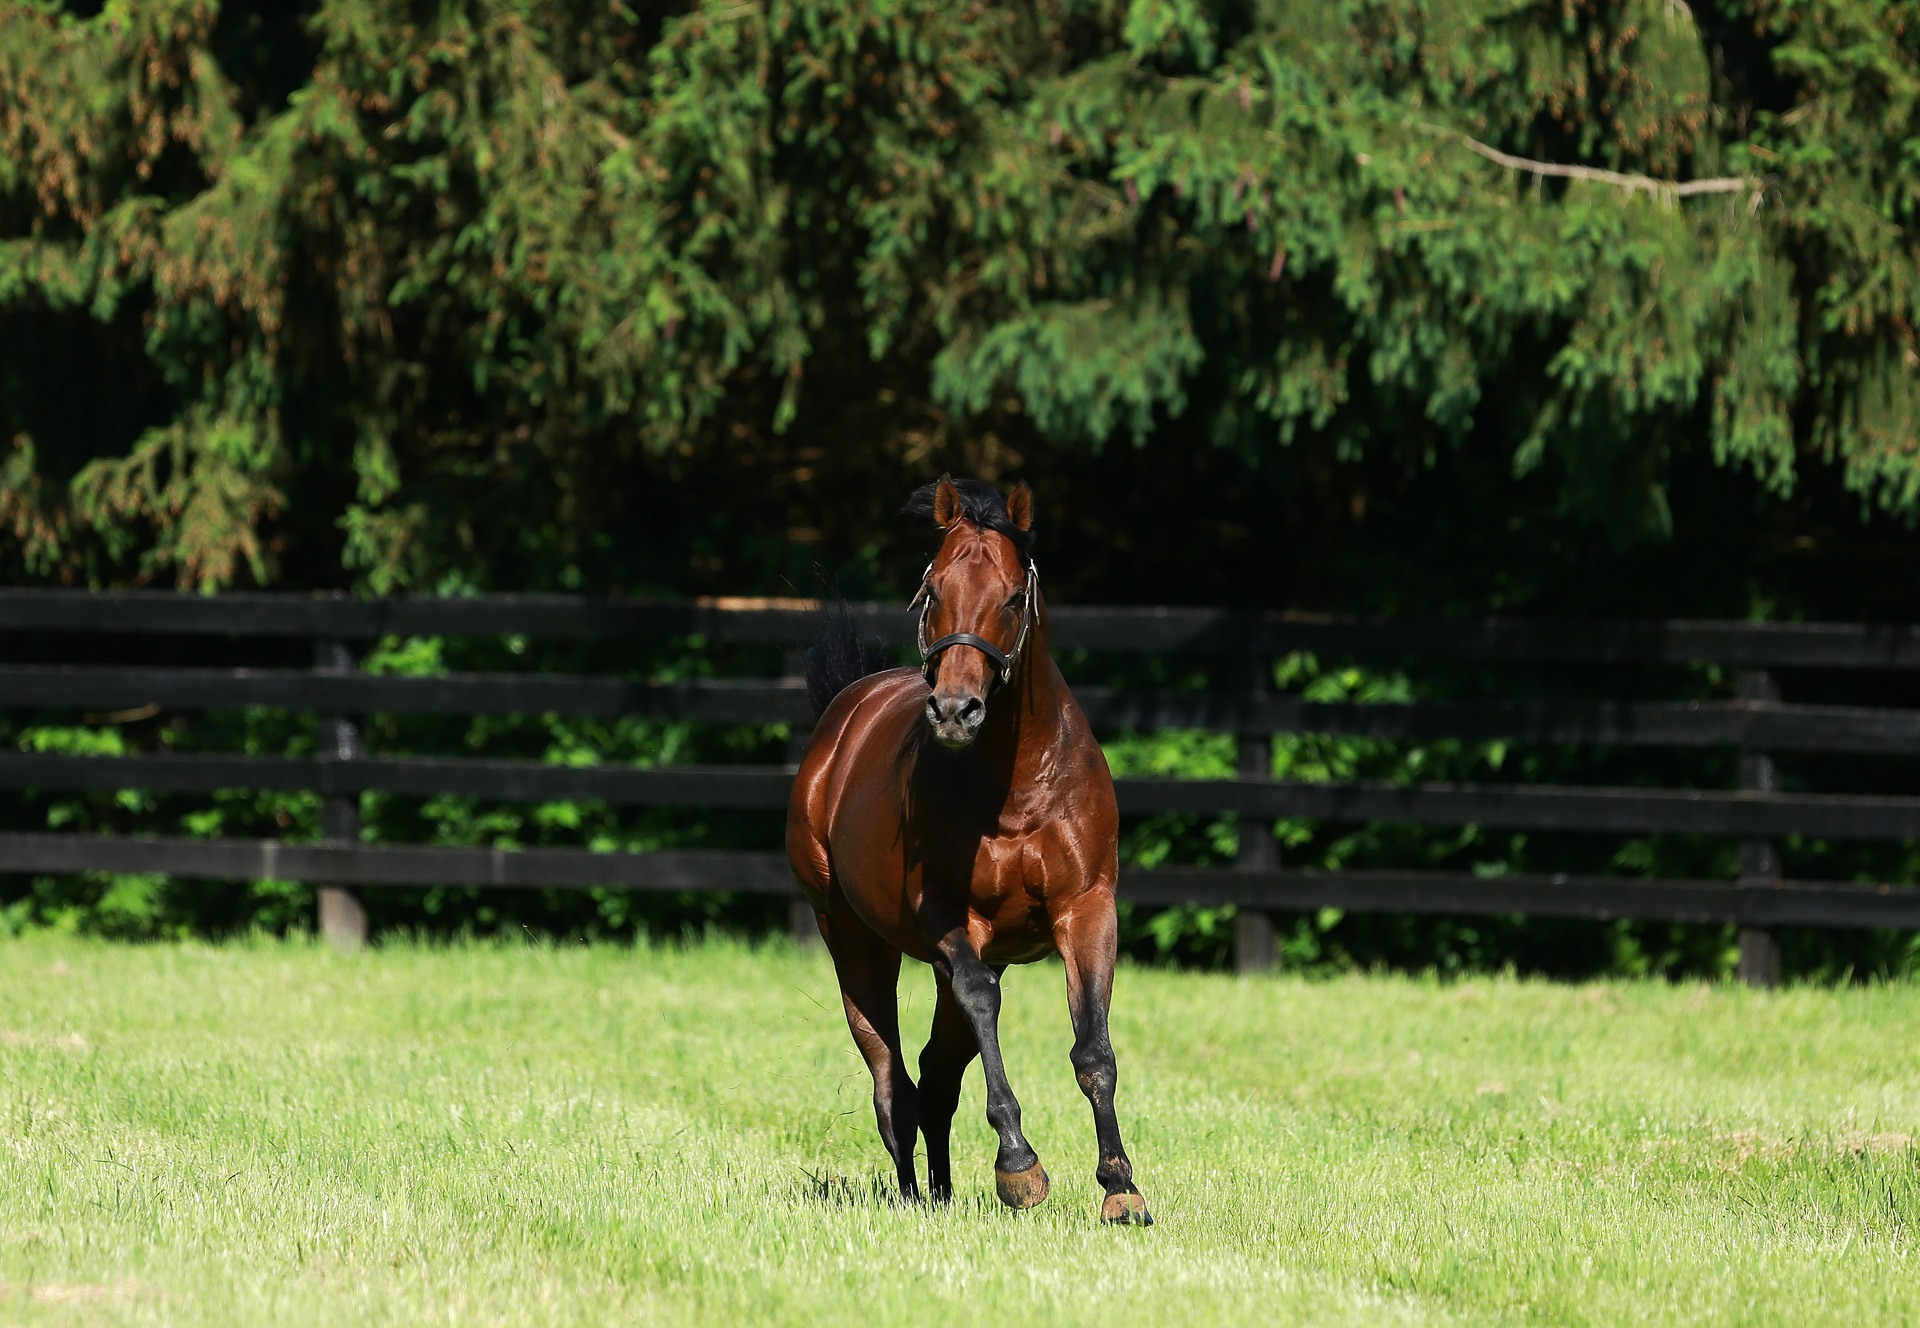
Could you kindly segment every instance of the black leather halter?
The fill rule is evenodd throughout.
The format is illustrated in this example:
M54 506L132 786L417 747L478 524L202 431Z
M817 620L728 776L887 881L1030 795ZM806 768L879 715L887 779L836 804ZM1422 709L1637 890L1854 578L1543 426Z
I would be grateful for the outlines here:
M1004 652L992 643L974 633L956 632L947 634L929 643L926 637L926 621L932 605L930 578L933 564L929 563L920 587L909 607L918 606L917 639L922 661L922 672L931 686L938 656L952 646L966 646L982 651L994 665L998 684L1003 686L1010 681L1029 636L1037 591L1037 566L1029 559L1021 620L1011 653Z

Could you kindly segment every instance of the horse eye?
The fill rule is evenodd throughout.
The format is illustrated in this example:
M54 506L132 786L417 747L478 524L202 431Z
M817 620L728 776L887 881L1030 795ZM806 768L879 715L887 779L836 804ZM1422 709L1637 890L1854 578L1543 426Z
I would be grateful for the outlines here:
M1025 596L1025 590L1014 593L1007 601L1004 607L1005 611L1011 612L1019 608L1023 603Z

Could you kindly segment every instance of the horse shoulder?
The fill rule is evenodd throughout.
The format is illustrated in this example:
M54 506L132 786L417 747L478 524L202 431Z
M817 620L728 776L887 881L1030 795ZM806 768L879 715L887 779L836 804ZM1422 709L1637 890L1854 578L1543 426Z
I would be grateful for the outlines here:
M1049 813L1021 845L1020 870L1029 893L1044 901L1048 912L1057 915L1091 893L1111 894L1117 880L1118 814L1113 780L1103 752L1077 704L1063 687L1062 737L1047 780Z
M1059 683L1060 707L1060 740L1052 779L1065 812L1079 824L1092 823L1089 830L1117 841L1117 801L1111 771L1101 747L1070 689L1063 681Z
M835 806L844 799L847 779L861 767L865 751L872 742L878 722L903 709L900 701L910 695L908 684L916 678L912 670L894 669L860 678L837 695L821 716L797 770L789 801L789 824L804 823L822 840L829 834Z
M806 817L822 842L840 843L849 828L870 821L875 808L900 806L899 759L921 718L920 708L926 686L915 669L897 669L869 676L850 686L828 707L796 781L794 806L799 807L804 792Z

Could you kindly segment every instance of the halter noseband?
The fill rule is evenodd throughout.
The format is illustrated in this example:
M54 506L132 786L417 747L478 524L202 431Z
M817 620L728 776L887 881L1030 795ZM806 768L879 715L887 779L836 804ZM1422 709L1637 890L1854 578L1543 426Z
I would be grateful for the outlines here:
M930 686L939 655L950 647L964 645L982 651L994 665L998 683L1003 686L1010 681L1029 636L1037 591L1037 565L1028 560L1021 620L1011 653L1005 652L982 637L972 633L960 632L949 633L929 643L926 634L927 617L933 603L930 578L934 563L929 562L920 587L908 608L920 607L917 622L917 641L922 660L922 671Z

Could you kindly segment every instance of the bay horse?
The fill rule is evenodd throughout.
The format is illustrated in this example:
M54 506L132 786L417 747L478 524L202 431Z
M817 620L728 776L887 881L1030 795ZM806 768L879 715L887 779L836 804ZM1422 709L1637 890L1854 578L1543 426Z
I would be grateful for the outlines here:
M1117 1070L1107 1026L1116 953L1117 807L1105 757L1049 652L1047 611L1031 557L1033 499L1024 483L1005 498L988 483L944 477L912 495L905 511L931 519L943 536L911 607L918 611L921 666L880 671L877 652L861 650L847 614L835 615L807 660L807 683L819 719L791 790L787 837L789 860L833 961L851 1034L872 1075L878 1132L894 1163L902 1199L917 1200L916 1132L925 1136L929 1194L936 1203L951 1199L950 1131L966 1067L978 1054L986 1077L987 1119L999 1138L994 1181L999 1200L1017 1210L1045 1200L1050 1179L1024 1133L999 1046L1000 978L1007 965L1062 957L1074 1039L1070 1059L1094 1119L1105 1222L1146 1225L1152 1221L1122 1142L1114 1107ZM903 954L930 964L936 976L936 1004L916 1086L905 1065L898 1022L897 983Z

